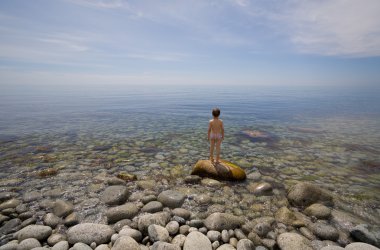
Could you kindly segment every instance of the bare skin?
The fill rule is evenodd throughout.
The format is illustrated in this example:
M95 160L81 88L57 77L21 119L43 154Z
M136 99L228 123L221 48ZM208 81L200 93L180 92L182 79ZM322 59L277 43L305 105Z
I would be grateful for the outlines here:
M214 118L213 119L209 121L208 134L208 141L210 141L210 160L213 164L214 160L214 157L213 159L214 153L214 149L216 146L216 164L218 164L220 159L220 147L222 142L224 138L224 128L223 121L219 119L220 118L214 116Z

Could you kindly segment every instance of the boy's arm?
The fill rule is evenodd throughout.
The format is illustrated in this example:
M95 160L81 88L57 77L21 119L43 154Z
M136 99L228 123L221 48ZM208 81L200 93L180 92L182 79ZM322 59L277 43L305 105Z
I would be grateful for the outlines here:
M208 141L210 141L211 125L211 122L209 122L208 133Z
M222 139L223 141L224 139L224 126L222 121L221 125Z

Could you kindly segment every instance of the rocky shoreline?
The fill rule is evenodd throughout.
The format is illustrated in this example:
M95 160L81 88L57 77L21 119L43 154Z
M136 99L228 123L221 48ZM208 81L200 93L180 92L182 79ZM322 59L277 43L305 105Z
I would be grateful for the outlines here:
M248 187L252 196L257 197L275 197L277 206L268 208L267 214L263 213L258 216L248 216L235 209L230 209L224 200L232 199L230 188L215 180L193 176L188 176L183 179L188 189L171 187L158 191L154 182L146 180L137 180L135 176L123 174L118 178L107 176L101 179L106 185L96 198L106 209L102 216L106 216L106 223L93 223L81 220L83 211L78 211L74 201L66 200L51 194L47 195L36 191L26 193L22 196L16 192L4 191L0 193L0 250L27 250L31 249L74 250L110 250L133 249L172 250L183 249L187 250L214 249L263 250L267 249L302 250L314 249L318 250L357 249L363 250L380 249L380 231L378 226L368 225L361 219L345 211L339 210L336 204L337 198L329 191L307 182L300 182L289 189L286 195L277 194L270 183L259 181ZM215 191L222 189L225 197L211 197L207 193L195 195L191 191L192 185L200 189L210 187ZM254 204L249 208L253 211L265 211L265 198L263 203ZM199 206L206 207L206 211L202 213L192 209L194 202Z

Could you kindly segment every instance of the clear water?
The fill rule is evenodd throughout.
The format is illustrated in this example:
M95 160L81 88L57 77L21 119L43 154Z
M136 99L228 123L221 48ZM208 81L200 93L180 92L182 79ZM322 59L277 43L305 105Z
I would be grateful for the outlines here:
M90 191L83 187L92 184L91 180L104 171L111 176L123 171L137 174L140 179L154 178L159 173L168 174L176 166L180 166L182 177L188 175L197 160L208 157L207 127L213 107L217 106L222 110L221 117L225 124L226 135L222 147L222 158L239 164L249 173L260 171L269 181L285 184L277 188L284 190L298 180L310 181L329 189L342 197L352 211L371 221L379 221L380 211L380 111L379 90L354 88L279 87L153 86L65 87L22 87L2 86L0 96L0 190L23 193L37 190L42 192L59 187L65 190L66 197L79 203L92 197L100 190ZM59 175L45 179L37 178L35 172L48 167L59 168ZM250 138L241 132L248 130L258 130L269 135L269 139L261 140ZM237 189L250 185L248 181L241 184L229 183L225 184ZM75 195L65 189L69 186L77 189ZM169 186L181 185L169 179Z

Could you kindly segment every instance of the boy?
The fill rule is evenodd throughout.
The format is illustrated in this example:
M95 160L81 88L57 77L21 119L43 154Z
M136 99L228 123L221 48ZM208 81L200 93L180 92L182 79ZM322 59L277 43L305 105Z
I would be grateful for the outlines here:
M224 138L224 130L223 121L218 118L220 114L220 109L216 108L215 107L212 111L213 119L209 121L208 134L208 141L210 141L210 160L212 164L214 164L213 160L214 148L216 144L216 162L214 163L218 164L220 159L220 149L221 143Z

